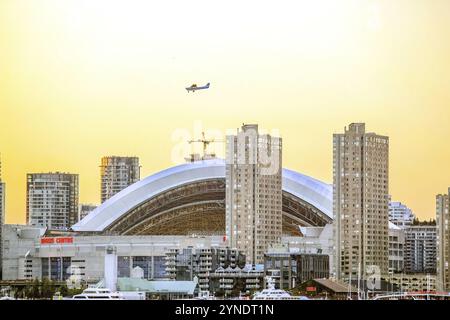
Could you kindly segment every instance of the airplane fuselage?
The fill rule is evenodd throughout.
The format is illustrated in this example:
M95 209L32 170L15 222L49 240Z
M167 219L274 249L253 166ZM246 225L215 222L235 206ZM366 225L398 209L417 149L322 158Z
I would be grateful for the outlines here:
M209 82L207 85L198 87L195 85L189 86L191 87L187 87L185 88L189 93L190 91L194 92L198 90L201 90L208 89L210 85Z

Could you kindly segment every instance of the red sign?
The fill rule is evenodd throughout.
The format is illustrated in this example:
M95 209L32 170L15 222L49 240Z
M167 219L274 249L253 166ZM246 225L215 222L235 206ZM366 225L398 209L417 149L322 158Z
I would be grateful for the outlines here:
M54 243L54 238L41 238L41 244L50 244Z
M56 239L56 243L62 244L65 243L73 243L73 237L59 237L57 238Z
M316 287L306 287L306 291L309 292L315 292L316 291Z
M55 237L57 238L51 237L43 237L45 238L41 238L41 244L54 244L55 242L59 244L69 244L73 243L73 237Z

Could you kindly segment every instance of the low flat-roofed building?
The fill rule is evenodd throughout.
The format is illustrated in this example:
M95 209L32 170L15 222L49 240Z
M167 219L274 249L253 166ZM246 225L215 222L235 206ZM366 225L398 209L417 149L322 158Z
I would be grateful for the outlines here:
M357 296L357 288L353 286L350 286L342 281L329 279L313 279L309 280L306 287L309 292L314 295L325 295L333 298L334 299L348 299L349 296L353 298Z
M245 256L236 249L232 249L227 247L203 247L199 248L191 247L176 249L170 249L166 254L166 259L165 263L167 276L171 279L178 280L192 280L197 276L199 284L199 289L203 291L210 290L210 274L219 268L226 269L231 268L244 267L245 263Z
M117 286L118 290L127 292L138 291L145 292L147 297L150 299L159 299L164 300L193 298L197 285L197 281L166 281L162 280L150 281L145 279L125 277L119 277L117 280Z
M325 254L317 253L292 252L286 247L280 247L278 248L272 248L264 256L264 277L269 276L274 280L276 288L285 289L291 289L295 287L299 284L311 279L318 278L328 278L330 274L329 265L329 256Z
M209 275L210 285L210 291L213 292L219 296L238 296L241 294L251 293L263 289L263 270L262 265L256 265L253 268L251 265L247 265L243 268L237 267L233 268L229 267L225 268L220 267Z
M394 274L386 278L382 278L382 281L386 280L385 281L391 284L395 288L397 288L397 291L410 292L417 292L436 291L436 275L426 274Z

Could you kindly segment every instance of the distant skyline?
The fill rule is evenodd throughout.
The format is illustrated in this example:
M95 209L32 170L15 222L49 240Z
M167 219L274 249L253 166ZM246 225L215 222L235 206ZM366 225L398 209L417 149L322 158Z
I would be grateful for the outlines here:
M450 185L450 90L450 2L445 0L388 0L251 1L241 2L233 0L222 3L200 0L194 5L184 1L150 2L142 0L48 1L2 0L0 4L0 149L2 163L2 179L6 184L6 223L25 223L26 174L34 172L67 172L80 174L80 203L100 203L100 158L107 155L138 156L142 165L141 178L174 165L171 154L178 141L173 141L173 133L183 127L192 132L195 121L200 121L206 130L236 129L243 123L256 123L267 131L278 130L283 140L283 167L295 170L328 183L332 182L332 134L340 132L352 122L365 122L367 130L390 138L390 192L392 200L404 203L421 219L435 218L435 194L445 193ZM211 82L210 89L188 94L184 88L195 82L200 85ZM214 146L221 155L222 144Z

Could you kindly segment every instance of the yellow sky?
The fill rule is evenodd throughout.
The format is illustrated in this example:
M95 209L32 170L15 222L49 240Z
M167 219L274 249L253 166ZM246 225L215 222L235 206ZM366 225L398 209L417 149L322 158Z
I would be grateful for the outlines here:
M332 134L352 122L366 122L368 130L390 136L390 189L393 199L407 203L421 219L434 216L435 194L445 192L450 184L450 89L450 2L445 0L236 1L161 1L1 0L0 5L0 150L3 162L3 179L7 184L7 223L23 223L25 219L26 172L66 171L80 174L80 196L82 202L99 203L99 166L102 155L138 155L141 160L143 177L174 164L172 154L178 142L173 140L174 131L185 128L193 133L195 121L200 121L206 131L238 128L244 122L258 123L267 130L278 130L283 138L283 165L327 182L332 180ZM209 91L189 94L182 88L195 82L200 85L211 81Z

